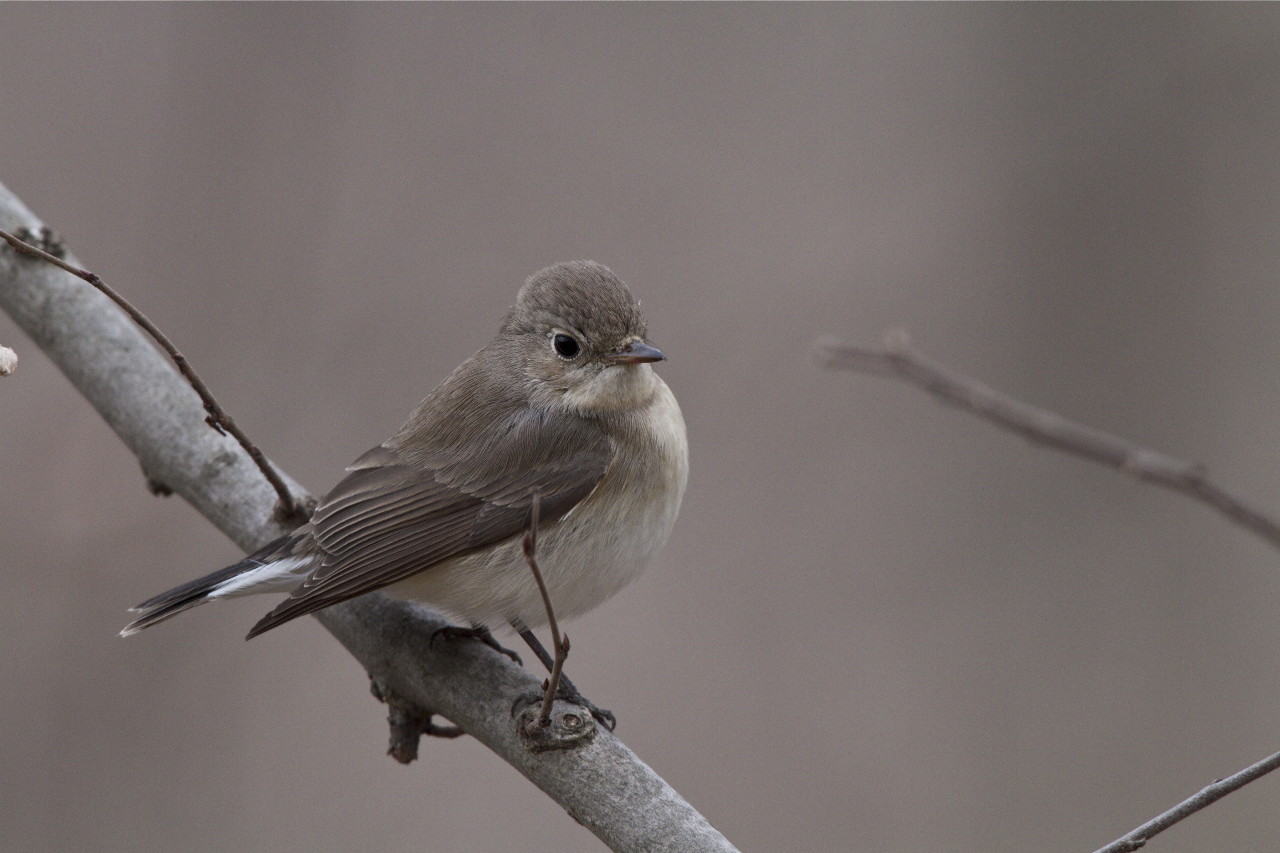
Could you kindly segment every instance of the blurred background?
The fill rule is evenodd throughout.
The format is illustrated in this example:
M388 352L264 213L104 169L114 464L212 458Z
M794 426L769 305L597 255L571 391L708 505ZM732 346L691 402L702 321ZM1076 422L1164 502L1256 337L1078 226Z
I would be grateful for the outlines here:
M1273 5L441 5L423 6L9 5L0 10L0 179L177 341L236 419L276 462L317 493L329 489L349 461L390 434L425 393L493 334L525 276L552 261L589 257L610 265L642 300L690 429L693 469L681 521L657 564L611 603L571 625L573 679L620 718L619 735L743 850L1091 851L1214 780L1280 748L1280 554L1197 504L1000 432L895 383L816 369L809 347L822 334L875 344L887 328L906 328L923 351L1019 397L1206 466L1225 486L1280 514L1280 286L1280 8ZM99 418L4 316L0 336L23 360L0 390L0 845L6 850L595 851L602 845L475 741L425 742L422 760L405 769L384 756L387 728L359 667L312 619L242 642L271 601L252 598L201 609L128 641L116 638L130 604L238 558L234 547L180 500L151 497L135 462ZM1265 778L1153 841L1163 852L1280 848L1280 778Z

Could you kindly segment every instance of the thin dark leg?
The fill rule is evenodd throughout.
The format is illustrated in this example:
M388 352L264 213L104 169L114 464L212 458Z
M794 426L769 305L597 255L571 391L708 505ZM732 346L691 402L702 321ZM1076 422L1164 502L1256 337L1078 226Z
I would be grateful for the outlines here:
M550 670L554 662L552 657L547 651L535 634L530 629L512 625L517 631L519 636L523 639L546 668Z

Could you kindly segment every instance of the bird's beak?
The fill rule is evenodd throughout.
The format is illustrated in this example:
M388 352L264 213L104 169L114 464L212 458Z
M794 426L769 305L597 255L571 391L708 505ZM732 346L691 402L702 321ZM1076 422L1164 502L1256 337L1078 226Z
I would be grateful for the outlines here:
M635 341L615 353L609 354L606 358L614 363L626 365L654 362L665 360L665 354L658 349L646 343L639 341Z

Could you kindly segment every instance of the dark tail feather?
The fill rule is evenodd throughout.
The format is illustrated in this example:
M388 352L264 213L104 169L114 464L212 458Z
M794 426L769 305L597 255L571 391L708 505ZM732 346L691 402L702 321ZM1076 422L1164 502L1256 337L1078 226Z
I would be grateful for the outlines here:
M285 545L292 536L285 536L237 563L171 589L147 600L130 609L142 614L120 632L120 636L129 636L205 602L209 594L220 585L246 571L258 568L263 564L265 557Z
M330 599L319 601L313 601L290 597L282 602L254 625L246 636L245 640L250 640L261 634L295 618L318 610L345 599Z

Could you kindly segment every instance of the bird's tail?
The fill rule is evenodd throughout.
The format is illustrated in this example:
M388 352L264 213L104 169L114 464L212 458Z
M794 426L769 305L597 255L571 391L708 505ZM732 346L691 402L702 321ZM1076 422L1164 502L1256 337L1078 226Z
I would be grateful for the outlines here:
M293 589L300 582L311 562L309 555L294 553L304 543L305 535L295 532L273 542L237 563L176 587L149 599L130 609L140 615L120 632L120 636L130 636L210 600L256 593Z

